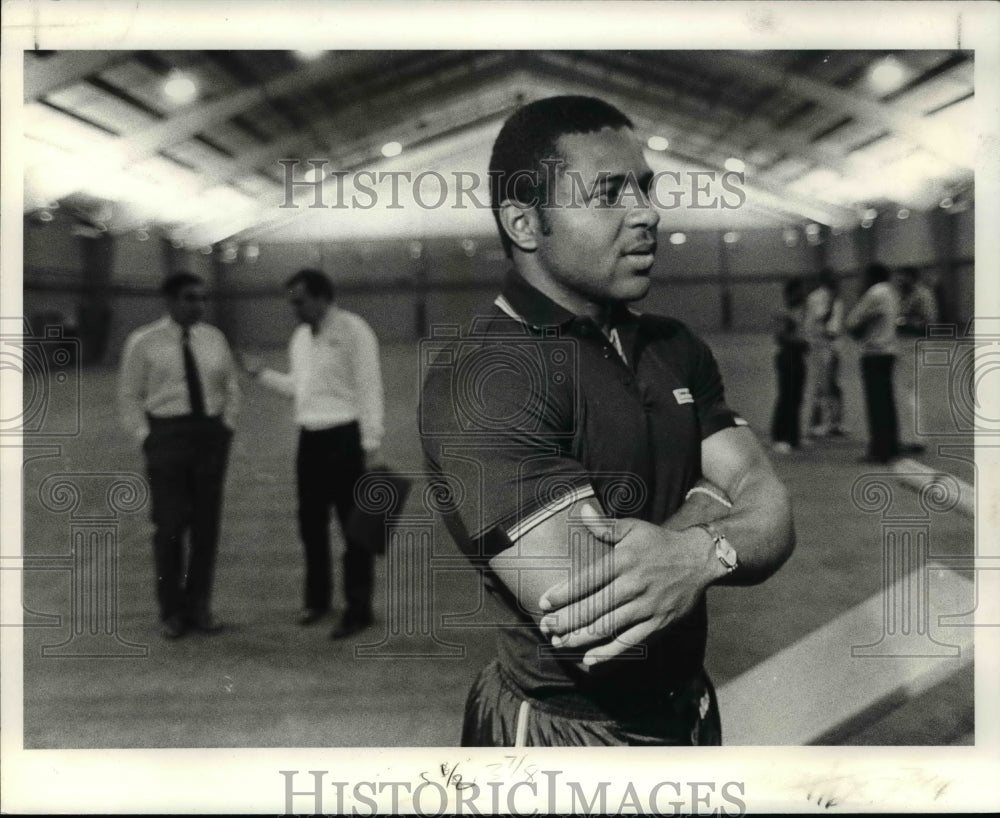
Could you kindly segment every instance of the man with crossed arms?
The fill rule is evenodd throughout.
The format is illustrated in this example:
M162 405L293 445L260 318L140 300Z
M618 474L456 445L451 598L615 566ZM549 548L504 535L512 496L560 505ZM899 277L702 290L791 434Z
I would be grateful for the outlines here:
M444 518L461 549L481 568L485 586L504 608L497 659L480 673L467 699L462 741L465 746L720 744L721 730L714 692L703 668L707 626L705 591L713 584L755 584L773 574L795 545L788 498L756 437L726 404L721 379L710 349L678 320L635 312L627 306L648 293L659 217L649 202L653 177L630 121L613 106L589 97L558 97L529 104L510 117L496 140L491 161L491 201L502 241L514 264L492 313L428 367L421 408L423 446L430 470L453 499ZM587 534L583 560L569 558L581 532Z

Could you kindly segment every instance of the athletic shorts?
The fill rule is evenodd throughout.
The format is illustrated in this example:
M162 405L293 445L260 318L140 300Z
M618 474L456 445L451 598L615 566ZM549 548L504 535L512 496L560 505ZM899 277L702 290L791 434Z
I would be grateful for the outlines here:
M613 719L570 711L551 702L529 697L518 688L500 664L494 661L481 672L474 683L467 700L462 735L462 746L688 746L721 744L721 724L715 692L705 672L684 690L664 693L664 705L650 720L636 719L627 725Z

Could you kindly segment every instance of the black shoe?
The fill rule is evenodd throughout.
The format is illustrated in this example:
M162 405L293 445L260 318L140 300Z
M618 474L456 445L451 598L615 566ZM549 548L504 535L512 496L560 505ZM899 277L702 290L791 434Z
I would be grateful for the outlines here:
M185 628L184 623L180 616L174 615L162 621L160 632L162 637L169 640L177 639L183 636L185 632Z
M225 626L211 615L206 613L190 617L188 621L188 629L206 634L215 634L221 632Z
M320 620L328 613L328 609L306 608L300 614L298 621L301 626L308 626L313 624Z
M373 620L370 614L361 616L345 614L338 625L334 628L330 635L330 639L337 640L347 638L357 634L371 626Z

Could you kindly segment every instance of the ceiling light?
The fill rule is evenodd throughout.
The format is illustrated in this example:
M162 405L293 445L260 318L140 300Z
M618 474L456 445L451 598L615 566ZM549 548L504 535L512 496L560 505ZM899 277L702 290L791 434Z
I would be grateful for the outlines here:
M392 141L383 145L381 149L381 153L388 158L397 156L401 153L403 148L400 142Z
M873 65L869 71L868 80L871 87L880 95L886 95L900 88L905 81L907 72L904 65L895 57L890 55Z
M145 241L149 240L149 233L147 229L141 228L136 232L136 237L138 241Z
M728 244L733 244L739 241L741 235L737 232L732 231L726 232L723 236L723 241Z
M946 197L941 200L939 204L942 209L947 209L951 208L954 204L954 200L950 197Z
M315 166L303 173L303 180L307 182L314 183L322 180L325 176L324 168Z
M861 227L865 229L870 228L873 224L873 220L869 219L863 219L861 222Z
M658 151L665 151L669 146L669 141L665 137L657 135L648 138L647 145L651 150Z
M906 208L900 208L897 213L898 219L903 220L907 219L910 215L910 210Z
M732 157L725 160L724 166L727 171L738 173L744 172L745 168L745 164L742 160Z
M686 241L686 235L681 232L677 232L670 234L669 239L670 243L674 245L683 245Z
M180 71L175 70L171 72L163 83L162 90L172 101L178 104L187 104L194 101L198 95L198 87L192 78Z
M805 233L809 236L818 236L821 231L820 225L813 223L811 223L805 226Z
M869 221L873 221L878 215L878 211L873 208L868 208L863 211L863 220Z
M38 217L39 221L44 222L49 222L53 221L54 217L50 211L46 209L43 209L38 212Z

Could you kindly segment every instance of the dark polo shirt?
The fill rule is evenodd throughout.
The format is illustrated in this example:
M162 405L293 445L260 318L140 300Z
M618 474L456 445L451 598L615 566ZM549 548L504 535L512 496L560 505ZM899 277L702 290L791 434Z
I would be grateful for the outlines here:
M474 320L466 333L439 334L425 343L422 352L426 375L420 411L421 434L428 466L446 490L445 519L462 552L483 569L487 588L500 600L503 620L498 643L499 659L515 683L532 696L561 704L573 711L622 716L648 708L701 673L706 637L706 613L703 599L687 617L629 655L581 672L574 663L580 658L551 648L530 617L485 563L536 524L583 497L594 497L608 515L662 523L683 504L686 493L701 476L701 441L724 428L746 424L725 403L722 381L710 349L677 319L637 314L622 305L613 321L623 355L590 318L574 316L511 272L492 313Z

